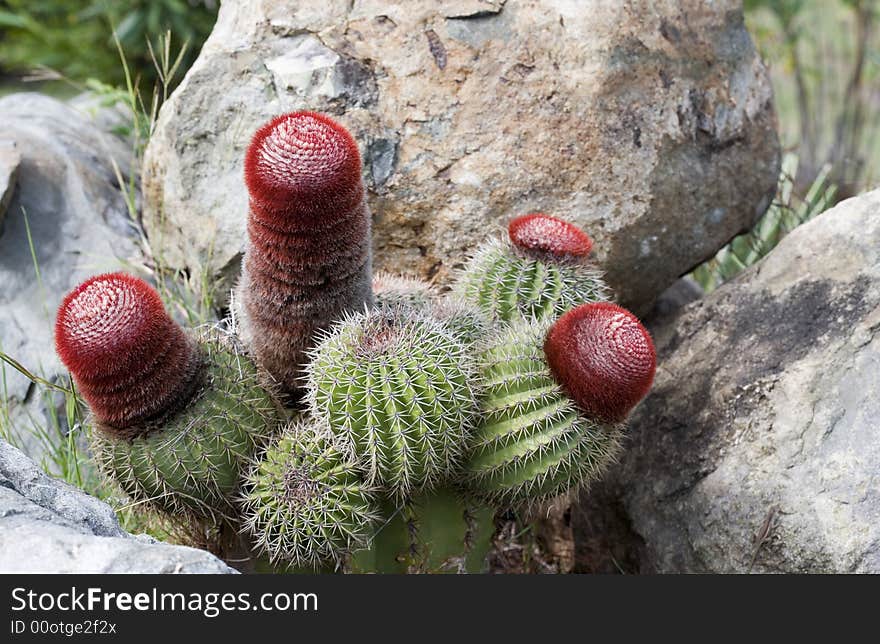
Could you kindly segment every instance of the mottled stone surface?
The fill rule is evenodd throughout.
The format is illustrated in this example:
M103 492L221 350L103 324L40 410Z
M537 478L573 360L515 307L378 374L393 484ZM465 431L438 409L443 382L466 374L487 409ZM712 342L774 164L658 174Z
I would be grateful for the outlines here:
M0 438L0 573L24 572L29 573L234 573L224 563L209 553L192 548L162 544L145 535L134 536L122 531L112 509L104 503L63 482L48 476L21 452Z
M766 208L775 186L779 155L769 81L742 21L741 2L660 1L488 0L324 1L250 0L223 3L217 24L194 66L163 109L146 157L144 222L154 248L172 265L222 277L220 289L227 290L237 275L243 245L247 197L242 178L242 154L255 128L275 114L303 108L332 113L348 126L360 143L374 220L376 266L445 283L470 249L517 214L540 209L578 222L596 239L596 255L624 304L643 310L666 287L746 227Z
M632 570L671 572L880 572L880 190L846 201L792 232L767 258L729 284L671 315L662 315L652 327L659 357L655 389L631 417L631 442L619 468L582 503L576 519L582 568L606 570L609 553Z

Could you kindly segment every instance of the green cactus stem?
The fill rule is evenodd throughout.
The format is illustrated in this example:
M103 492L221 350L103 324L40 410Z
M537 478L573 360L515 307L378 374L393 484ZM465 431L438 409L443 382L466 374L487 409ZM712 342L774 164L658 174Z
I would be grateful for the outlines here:
M484 386L482 401L483 420L475 432L472 455L465 468L471 489L479 498L504 507L547 499L579 485L585 485L599 477L620 452L624 426L619 423L604 423L584 416L553 377L547 364L542 346L549 323L529 323L519 321L499 332L481 352L479 366Z
M101 470L137 502L146 502L169 513L191 513L204 517L228 516L234 512L231 501L238 484L242 465L248 461L261 437L272 431L277 420L276 406L270 393L263 387L254 365L242 355L231 336L213 327L190 335L168 316L156 291L141 279L122 273L111 273L90 278L66 296L59 310L56 323L56 349L90 408L90 421L94 426L92 452Z
M430 306L436 296L430 284L422 280L415 278L395 275L385 271L377 271L373 277L372 287L376 305L381 306L408 306L425 307Z
M401 506L393 501L385 501L382 516L377 524L378 528L369 548L355 552L350 558L348 567L351 572L406 573L479 573L485 571L486 559L494 532L494 511L484 505L463 501L459 494L446 487L418 495Z
M188 403L161 423L129 439L121 439L100 427L92 435L91 448L94 458L102 472L120 485L123 491L134 500L146 502L159 509L172 514L189 513L219 521L236 515L234 503L242 473L260 444L274 429L278 422L276 403L262 384L263 380L252 363L225 332L206 328L198 333L198 346L204 360L198 389Z
M316 568L329 562L338 565L348 552L367 546L379 513L372 489L364 483L359 470L338 444L339 440L329 432L329 428L302 419L290 425L279 438L256 459L244 487L244 513L246 529L252 535L257 546L268 554L270 561L302 569Z
M369 483L383 486L398 498L440 481L458 467L470 433L477 408L472 359L461 342L442 323L410 307L375 309L349 317L333 328L312 353L308 371L308 397L314 417L326 420L333 432L345 440L365 472Z
M515 219L510 223L508 239L492 239L479 246L458 278L455 291L460 297L476 306L488 317L505 322L521 319L554 319L571 308L583 303L608 300L609 292L599 271L587 258L591 245L587 235L571 224L546 215L536 214Z

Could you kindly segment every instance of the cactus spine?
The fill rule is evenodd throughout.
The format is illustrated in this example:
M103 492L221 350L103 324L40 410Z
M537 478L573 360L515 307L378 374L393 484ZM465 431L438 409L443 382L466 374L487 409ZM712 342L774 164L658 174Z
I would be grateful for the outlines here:
M483 420L475 432L474 446L466 470L474 494L494 504L506 506L545 499L596 479L616 457L620 450L623 429L621 424L604 424L584 416L551 375L541 346L548 323L539 325L517 322L496 335L481 352L479 363L485 389L482 399Z
M92 435L92 453L101 470L117 482L130 497L171 513L187 513L219 520L234 514L233 499L243 467L276 420L275 405L269 393L260 386L255 366L239 354L229 336L215 329L206 329L191 339L168 317L156 292L142 280L120 273L93 277L68 295L59 310L55 345L91 409L96 430Z
M279 439L265 450L255 462L245 484L244 505L245 526L255 538L256 544L267 552L272 562L282 562L301 568L317 567L331 560L338 565L345 554L367 545L378 515L372 489L364 483L358 469L326 427L319 426L305 420L299 420L288 427Z
M479 308L488 317L505 322L521 319L554 319L571 308L583 303L607 300L608 292L599 271L586 259L593 245L587 234L571 224L545 214L533 214L514 219L509 225L507 240L492 239L479 246L459 277L457 288L458 295Z
M360 156L355 142L345 128L327 117L309 112L297 112L277 117L257 131L247 151L245 161L245 178L250 197L248 239L240 288L242 333L260 365L267 370L294 401L299 397L303 364L317 332L349 313L372 303L370 217L364 198Z
M383 486L396 496L401 497L439 481L451 473L459 463L469 435L476 410L473 366L465 347L440 323L410 307L376 309L352 316L338 324L313 351L308 371L308 395L312 413L329 424L333 432L345 440L366 473L368 482Z

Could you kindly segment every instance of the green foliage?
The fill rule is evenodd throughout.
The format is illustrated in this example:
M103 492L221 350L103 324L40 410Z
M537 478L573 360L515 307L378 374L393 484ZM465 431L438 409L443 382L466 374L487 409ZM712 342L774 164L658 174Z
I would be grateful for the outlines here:
M275 404L271 396L261 385L261 378L251 360L240 354L223 332L209 328L202 333L200 345L205 354L205 373L202 388L184 409L176 413L161 426L131 440L110 436L97 428L92 434L91 451L101 470L135 501L145 503L171 514L192 514L219 522L236 514L233 502L243 469L253 456L261 441L273 431L278 419Z
M702 264L693 271L693 278L709 293L723 283L731 279L766 255L793 229L823 212L834 203L837 188L827 182L829 167L824 168L816 178L803 199L796 197L794 182L798 163L797 157L789 154L784 158L776 196L772 204L749 232L737 237L717 253L715 257Z
M482 352L479 362L480 373L484 386L481 406L483 419L476 431L472 455L466 466L473 494L502 506L532 502L557 495L571 488L586 485L599 477L620 452L623 426L602 424L583 416L554 380L545 361L543 345L547 325L519 322L497 334Z
M5 7L0 10L0 58L6 71L26 72L40 66L57 70L66 76L81 81L93 78L118 87L125 83L125 73L119 66L116 39L127 53L134 78L143 78L150 87L158 78L151 51L158 52L161 47L160 39L170 30L179 41L191 43L182 63L184 70L190 66L213 25L219 3L208 0L195 1L183 0L5 0Z
M517 250L506 240L491 239L478 248L459 277L455 293L464 300L477 307L489 318L506 322L521 318L547 319L556 317L579 304L608 299L608 292L599 271L588 262L562 259L554 260L531 257Z
M838 199L847 198L875 185L880 177L880 118L875 104L880 80L880 3L874 0L747 0L745 4L747 24L768 66L774 90L774 104L779 115L780 137L784 148L795 153L801 159L795 177L795 192L802 197L825 166L830 166L829 181L839 187Z

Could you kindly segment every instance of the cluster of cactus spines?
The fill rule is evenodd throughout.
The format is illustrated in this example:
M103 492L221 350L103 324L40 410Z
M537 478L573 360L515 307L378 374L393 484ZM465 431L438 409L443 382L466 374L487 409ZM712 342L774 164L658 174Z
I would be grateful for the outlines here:
M440 296L430 284L417 278L399 276L383 271L378 271L373 278L373 289L376 305L383 307L412 307L443 322L454 335L466 345L470 345L482 338L491 326L491 322L480 309L455 294L450 293Z
M383 306L396 306L400 305L422 307L430 306L436 297L430 284L420 279L397 275L384 271L377 271L373 276L372 287L376 305Z
M300 392L300 378L305 360L317 332L350 312L360 310L372 303L370 215L366 205L359 150L346 128L323 115L307 112L296 112L277 117L256 132L245 156L245 178L251 201L247 227L249 240L245 255L240 292L243 334L260 365L274 377L284 392L295 399Z
M656 367L652 338L631 313L612 304L598 270L589 261L592 239L575 225L538 212L512 220L506 239L484 243L467 265L454 292L440 296L424 281L380 273L372 278L369 217L356 142L341 125L314 112L281 115L257 131L245 155L245 179L250 198L247 247L237 301L246 356L234 335L216 328L186 332L169 318L157 293L143 281L120 273L101 275L82 284L63 301L56 327L56 347L89 405L97 430L91 435L97 465L131 497L175 516L212 520L218 534L241 530L274 562L313 570L328 563L354 571L408 572L481 570L493 531L493 508L533 503L592 482L615 459L621 447L625 417L650 388ZM288 402L308 407L276 437L284 415L271 392L276 383Z
M301 418L287 427L279 438L256 459L244 485L244 522L256 545L268 553L270 560L301 568L317 567L328 561L339 563L342 556L367 545L379 515L373 490L364 482L360 471L327 428Z
M595 480L616 457L620 450L623 427L617 423L604 423L583 414L554 378L547 364L542 346L549 321L540 324L518 321L502 330L483 347L479 360L479 366L484 388L481 405L482 421L475 432L471 456L466 466L472 492L491 503L506 506L542 500Z
M571 308L586 302L608 300L609 293L600 272L587 258L593 245L588 235L572 224L548 215L537 213L514 219L509 226L507 239L491 239L479 246L459 277L456 290L460 296L477 306L489 317L504 322L520 319L554 319Z
M90 278L71 291L63 300L56 319L55 339L57 353L70 371L97 424L107 433L127 437L145 433L187 402L197 387L202 367L202 360L195 344L178 324L169 317L157 293L143 280L124 273L107 273Z
M122 273L100 275L81 284L65 298L57 314L56 347L90 407L96 430L92 435L92 452L101 470L117 482L130 497L169 512L214 517L234 514L232 502L242 468L252 455L259 440L272 429L277 420L275 404L270 394L260 386L256 367L237 351L233 340L217 329L206 329L191 337L168 316L156 291L142 280Z
M586 414L610 422L621 422L650 389L655 374L656 358L653 342L648 332L633 314L619 306L609 303L596 303L578 307L566 313L552 326L544 341L544 349L551 372L559 383Z
M414 308L400 306L378 308L350 316L337 324L312 352L308 370L308 399L313 416L327 422L335 434L343 437L366 474L368 483L379 485L398 498L442 480L459 465L477 410L475 389L476 379L470 354L462 343L439 321Z

